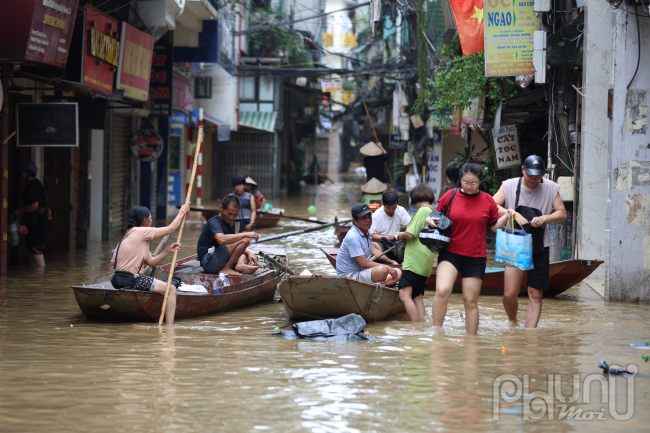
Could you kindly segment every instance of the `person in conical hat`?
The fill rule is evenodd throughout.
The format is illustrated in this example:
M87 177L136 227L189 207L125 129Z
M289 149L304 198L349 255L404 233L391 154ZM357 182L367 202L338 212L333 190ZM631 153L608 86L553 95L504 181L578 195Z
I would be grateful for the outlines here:
M382 193L387 190L387 186L376 178L372 177L366 184L361 187L361 191L365 193L372 194L378 194Z
M367 182L374 178L375 178L381 182L386 182L387 180L385 165L388 160L388 153L383 147L381 143L370 142L360 148L360 153L364 156L363 161L363 165L366 169Z
M258 188L258 185L250 176L245 179L245 186L246 192L252 194L255 199L255 203L257 211L259 213L267 202L265 198Z

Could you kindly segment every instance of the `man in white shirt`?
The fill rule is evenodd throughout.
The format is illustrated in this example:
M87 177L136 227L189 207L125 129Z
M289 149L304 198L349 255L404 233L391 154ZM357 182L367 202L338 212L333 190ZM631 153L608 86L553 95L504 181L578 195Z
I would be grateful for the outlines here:
M396 235L400 230L402 225L406 225L410 222L411 218L406 209L398 205L398 197L396 193L392 192L387 192L383 194L382 201L383 206L378 209L373 215L372 225L369 231L373 242L372 249L373 256L378 255L390 247L384 245L383 238L394 241L396 240ZM395 265L400 264L386 255L379 259L387 263ZM393 257L392 253L388 253Z

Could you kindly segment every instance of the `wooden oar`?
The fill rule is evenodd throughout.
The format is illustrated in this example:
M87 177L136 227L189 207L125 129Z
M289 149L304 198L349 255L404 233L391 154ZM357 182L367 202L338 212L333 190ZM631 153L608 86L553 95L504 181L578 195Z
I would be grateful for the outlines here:
M199 126L199 130L198 134L196 147L190 181L187 191L187 196L188 202L190 201L197 169L198 160L203 138L203 126ZM168 276L166 288L159 320L159 326L161 326L164 318L170 288L178 254L178 250L175 250L173 255L172 262L170 266L170 271ZM177 239L177 243L181 242L182 235L185 221L185 217L183 217L179 230Z
M296 275L296 273L280 263L262 251L257 250L259 251L258 252L261 256L269 261L274 265L278 267L282 270L290 274L291 275Z
M394 249L396 245L392 246L394 247L391 247L380 254L376 256L371 257L370 261L375 261L386 254Z
M355 74L354 79L357 87L361 98L370 124L373 131L374 136L377 143L379 143L378 137L372 121L360 87ZM393 181L392 176L390 170L386 161L385 160L384 165L390 181L395 193L398 194L398 205L399 203L399 194Z
M319 224L328 224L328 222L326 221L311 220L306 218L297 217L291 216L287 216L283 214L280 214L281 217L284 218L292 219L309 222ZM279 215L267 212L260 212L261 215Z
M170 235L166 235L166 236L162 238L157 247L152 255L154 257L161 253L164 248L170 237ZM147 266L144 271L144 275L151 275L151 274L155 268L153 268L149 266Z
M263 238L259 239L256 243L264 242L273 240L294 235L306 233L324 229L332 226L336 224L336 222L331 222L315 227L283 233ZM343 220L339 221L339 224L343 224L352 221L351 217L350 219Z

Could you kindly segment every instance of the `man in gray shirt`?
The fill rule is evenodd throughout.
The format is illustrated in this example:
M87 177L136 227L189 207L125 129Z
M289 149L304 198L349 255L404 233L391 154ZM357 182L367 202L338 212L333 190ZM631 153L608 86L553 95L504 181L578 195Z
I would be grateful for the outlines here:
M337 275L355 279L367 283L379 283L386 286L395 286L401 276L401 270L387 266L371 261L372 253L372 241L368 232L372 224L372 213L367 204L356 204L352 209L353 226L344 239L339 250L336 267Z
M543 292L549 288L549 253L550 237L548 231L548 223L561 223L567 219L567 214L559 192L559 185L551 180L542 178L545 172L543 158L532 154L524 162L522 168L523 178L515 178L504 181L498 192L493 197L498 207L500 216L504 215L508 209L515 209L515 218L533 237L533 263L534 269L529 271L527 281L529 301L526 314L526 328L536 328L541 314ZM504 273L504 290L503 305L510 321L517 322L518 303L517 299L525 271L514 267L506 266Z

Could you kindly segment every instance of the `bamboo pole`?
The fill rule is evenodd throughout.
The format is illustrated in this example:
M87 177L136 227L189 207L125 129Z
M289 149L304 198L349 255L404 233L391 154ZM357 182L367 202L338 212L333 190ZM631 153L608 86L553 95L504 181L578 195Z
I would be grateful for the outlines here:
M378 137L370 116L367 106L357 79L355 74L354 79L357 87L368 118L370 124L377 144L379 142ZM389 168L387 162L383 162L388 175L390 181L395 193L399 195L394 182L393 181L391 173Z
M201 145L203 140L203 126L199 126L196 148L193 163L190 181L187 192L187 196L188 202L191 201L191 195L196 174ZM178 250L175 250L173 256L167 281L165 293L160 316L158 325L161 326L164 318L169 292L177 258ZM180 226L177 239L177 243L181 242L182 235L185 221L185 217L184 215Z

